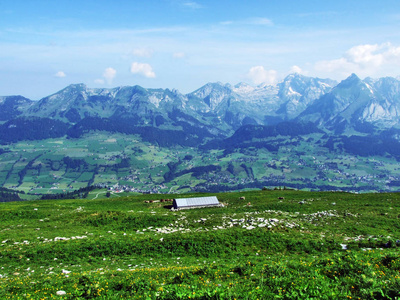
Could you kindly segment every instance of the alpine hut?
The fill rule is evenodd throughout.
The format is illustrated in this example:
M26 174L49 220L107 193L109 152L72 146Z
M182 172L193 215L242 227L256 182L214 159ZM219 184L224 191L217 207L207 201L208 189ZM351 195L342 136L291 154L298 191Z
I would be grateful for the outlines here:
M173 209L177 210L182 209L200 208L203 207L212 207L221 206L216 196L212 196L208 197L204 197L188 198L184 198L174 199L173 202Z

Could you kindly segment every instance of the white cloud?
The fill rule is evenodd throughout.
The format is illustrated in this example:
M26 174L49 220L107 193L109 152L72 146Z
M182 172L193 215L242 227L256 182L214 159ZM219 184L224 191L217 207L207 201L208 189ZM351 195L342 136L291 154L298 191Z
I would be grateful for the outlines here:
M330 60L320 61L315 64L314 68L318 71L326 73L337 73L341 75L347 75L351 73L356 73L360 76L379 76L383 75L387 76L390 74L396 73L400 65L400 47L396 47L389 43L382 44L368 44L355 46L346 51L341 58Z
M131 66L131 73L135 74L139 74L144 76L147 78L155 78L156 76L156 75L151 66L152 65L150 65L146 63L142 63L134 62Z
M386 46L382 45L380 46L376 45L366 45L361 45L353 47L346 52L345 57L349 62L357 64L361 66L372 66L376 67L381 65L384 60L384 53L378 52Z
M291 67L290 72L291 73L303 74L303 71L299 66L295 65Z
M62 78L66 77L66 74L62 71L58 71L54 76L58 78Z
M173 57L176 58L184 58L186 56L184 52L175 52L174 54L173 52Z
M138 49L134 49L132 52L133 55L139 57L144 57L148 58L152 57L154 50L149 48L136 48Z
M113 80L116 76L117 71L114 69L110 67L108 69L107 67L103 73L103 77L109 85L112 84Z
M97 84L103 85L106 83L109 85L111 85L113 81L116 76L117 72L114 68L110 67L109 67L105 69L103 73L102 78L93 80L95 81L93 82Z
M318 71L328 73L334 73L338 72L344 74L352 73L357 71L357 66L354 64L348 61L344 58L339 58L339 59L320 61L315 64L315 69Z
M246 76L251 80L252 80L254 84L259 84L263 83L270 84L275 84L277 81L277 71L273 70L267 70L262 66L255 66L251 68L250 69Z

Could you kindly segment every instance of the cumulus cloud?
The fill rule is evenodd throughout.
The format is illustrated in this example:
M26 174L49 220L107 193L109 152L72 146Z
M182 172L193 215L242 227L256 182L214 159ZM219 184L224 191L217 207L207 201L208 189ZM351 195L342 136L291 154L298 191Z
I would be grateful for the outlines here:
M150 65L146 63L142 63L134 62L131 66L131 73L141 75L147 78L155 78L156 76L156 75L151 66L152 65Z
M295 65L291 67L290 72L291 73L303 74L303 71L299 66Z
M315 64L315 69L318 71L328 73L339 73L343 75L347 75L350 73L356 73L362 76L373 76L383 74L387 75L397 70L400 66L400 48L388 43L383 44L368 44L355 46L346 51L341 58L330 60L320 61Z
M259 84L263 83L270 84L275 84L277 81L277 71L273 70L267 70L262 66L255 66L251 68L247 74L247 78L249 78L253 83L258 85Z
M117 71L114 69L110 67L108 69L107 67L103 73L103 78L105 79L108 84L112 84L113 81L116 76Z
M117 72L114 68L110 67L109 67L105 69L102 75L102 78L96 79L93 81L97 84L103 85L106 83L110 85L111 85L113 81L116 76Z
M327 73L332 73L339 72L345 74L349 73L357 72L358 67L344 58L339 58L339 59L320 61L315 64L315 70Z
M58 71L54 76L58 78L62 78L66 77L66 74L62 71Z
M134 49L132 52L133 55L139 57L144 57L148 58L152 57L154 50L149 48L136 48L138 49Z
M384 51L385 46L381 45L382 46L376 45L370 45L361 45L353 47L346 52L345 57L349 62L357 64L361 66L366 66L364 67L373 66L373 67L380 66L384 62L385 50Z

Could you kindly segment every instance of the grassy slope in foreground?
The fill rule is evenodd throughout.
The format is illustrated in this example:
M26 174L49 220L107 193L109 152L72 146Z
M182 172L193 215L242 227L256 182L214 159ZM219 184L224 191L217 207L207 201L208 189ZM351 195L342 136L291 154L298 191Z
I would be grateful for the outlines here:
M101 200L34 201L14 203L0 203L1 226L0 257L2 263L0 273L0 298L5 299L118 299L124 298L141 299L308 299L393 299L400 296L400 267L399 246L396 242L400 237L400 194L368 194L358 195L343 193L283 191L252 191L252 192L217 194L219 200L227 205L223 208L207 208L174 212L167 209L168 202L143 203L158 196L149 195ZM245 196L247 200L239 200L239 196Z

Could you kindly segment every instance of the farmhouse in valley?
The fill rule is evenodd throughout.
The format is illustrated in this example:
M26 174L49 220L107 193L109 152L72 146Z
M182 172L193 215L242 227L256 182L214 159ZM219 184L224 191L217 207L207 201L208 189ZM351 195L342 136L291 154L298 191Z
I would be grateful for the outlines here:
M204 197L188 198L184 198L174 199L173 202L173 209L177 210L182 209L188 209L206 207L210 207L223 206L219 202L216 196L211 196L209 197Z

